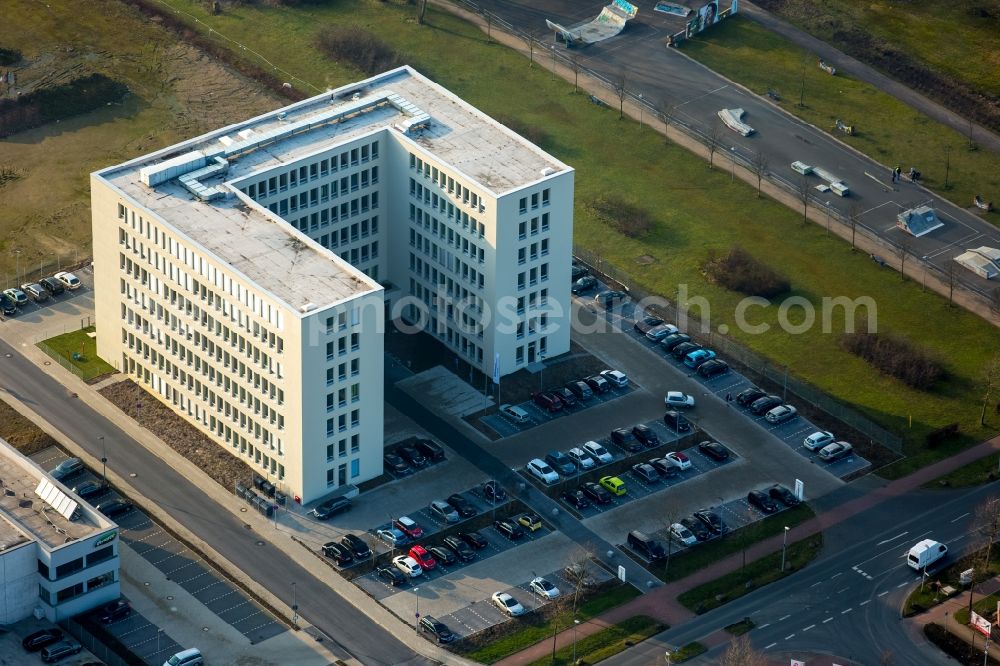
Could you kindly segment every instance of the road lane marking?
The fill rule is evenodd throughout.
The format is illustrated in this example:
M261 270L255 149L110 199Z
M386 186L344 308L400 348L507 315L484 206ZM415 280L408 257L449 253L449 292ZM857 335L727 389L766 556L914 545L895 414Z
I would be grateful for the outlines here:
M897 589L905 586L909 584L910 583L904 582L896 586L897 588Z
M876 546L880 546L889 543L906 535L910 532L906 531L888 539L883 540L877 543Z
M823 620L822 623L827 623L833 620L834 619L832 616Z
M758 627L756 628L760 629L764 629L770 626L770 623L766 623L768 624L761 625Z
M889 591L887 590L878 594L879 597L881 597L887 594L888 594Z
M823 582L824 581L819 581L810 586L810 588L818 586L822 584Z
M950 523L954 523L960 520L965 517L970 515L970 512L966 512L961 515L950 521Z
M784 640L789 640L795 636L797 634L793 633L787 636L786 636Z
M838 572L838 573L832 576L831 579L832 580L843 574L843 572Z
M786 615L778 619L779 622L789 618L790 617L791 617L790 615Z
M837 591L836 594L839 594L849 589L850 589L850 587L846 587Z
M802 632L804 632L808 631L816 626L815 624L811 625L810 625L802 629Z
M870 600L865 600L859 604L859 607L868 604Z
M763 649L767 650L777 645L777 643L773 643L768 645Z
M842 615L852 611L853 609L853 607L851 607L841 612Z

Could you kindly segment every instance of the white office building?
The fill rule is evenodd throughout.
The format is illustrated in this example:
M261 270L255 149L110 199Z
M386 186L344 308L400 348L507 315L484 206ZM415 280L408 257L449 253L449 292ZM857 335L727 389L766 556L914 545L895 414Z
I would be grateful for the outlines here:
M382 474L383 337L387 315L415 323L442 340L460 358L487 373L504 375L569 349L569 293L572 240L573 170L406 66L92 174L92 201L98 353L284 491L306 502Z
M9 625L35 614L57 622L120 598L118 526L73 494L67 487L51 478L48 473L0 438L0 582L0 625Z

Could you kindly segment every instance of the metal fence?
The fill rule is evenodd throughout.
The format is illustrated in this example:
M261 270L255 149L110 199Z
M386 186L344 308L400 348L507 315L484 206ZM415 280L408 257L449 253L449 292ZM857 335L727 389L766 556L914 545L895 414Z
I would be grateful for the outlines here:
M692 325L686 331L693 339L714 349L729 362L737 367L757 374L781 386L785 394L790 393L803 401L811 404L871 439L898 453L902 453L903 439L855 410L842 404L818 388L790 373L787 366L777 364L736 341L713 331L711 326L703 326L702 332ZM628 274L603 260L599 253L574 246L574 256L607 282L625 290L637 301L654 296L636 285ZM654 299L656 303L646 306L645 310L670 322L677 322L682 314L675 304L661 297Z
M14 272L3 272L3 289L17 287L23 284L39 281L43 277L50 276L59 271L72 271L90 263L91 258L84 253L76 252L72 254L60 255L36 262L23 259L19 250L12 250L15 256L14 267Z
M106 645L82 625L71 618L61 622L61 626L81 644L88 651L108 666L146 666L146 662L134 654L126 652L126 656L121 656Z

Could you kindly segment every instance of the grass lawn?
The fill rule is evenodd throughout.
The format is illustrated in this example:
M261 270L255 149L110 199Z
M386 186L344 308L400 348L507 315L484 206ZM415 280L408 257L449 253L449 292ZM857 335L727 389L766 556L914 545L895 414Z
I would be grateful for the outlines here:
M672 557L665 571L661 566L651 570L666 582L682 579L701 569L774 535L781 534L785 526L795 526L815 516L814 511L805 503L758 521L756 521L745 527L731 532L720 538L708 541Z
M540 641L551 638L554 628L558 625L558 631L571 627L573 618L571 610L567 610L555 616L543 620L536 612L523 618L517 629L481 647L476 648L464 655L470 659L486 664L490 664L522 650ZM599 615L640 595L639 591L631 585L620 585L600 593L580 604L576 615L577 619L583 621Z
M780 571L782 554L780 550L748 564L745 570L738 570L685 592L678 596L678 601L687 608L699 614L704 613L799 570L813 560L820 552L823 542L823 534L817 534L788 545L786 556L786 568L784 572ZM748 588L748 582L753 584Z
M681 663L703 654L707 651L707 647L699 642L692 642L682 647L672 654L671 659L671 663Z
M967 137L933 120L873 86L840 72L832 77L817 66L815 56L751 20L739 17L722 22L709 33L684 44L683 51L713 69L762 95L769 89L777 89L782 94L782 108L829 132L838 118L856 126L856 136L832 132L837 138L890 167L899 164L905 173L912 165L922 172L925 185L964 208L970 207L976 193L995 200L1000 198L1000 156L988 150L969 151ZM945 185L945 152L950 152L947 189ZM797 106L804 74L804 109ZM1000 211L985 216L995 224L1000 224ZM935 40L951 42L962 40Z
M748 618L741 621L724 627L725 631L735 636L739 636L744 634L756 627L756 624Z
M102 375L114 372L114 368L97 356L96 347L96 338L90 337L87 333L94 333L95 327L89 327L44 340L37 344L41 349L54 358L59 359L62 364L71 366L84 380L89 380Z
M926 488L963 488L975 486L994 481L1000 473L1000 461L997 456L991 455L957 469L926 484Z
M0 436L24 455L31 455L50 446L57 445L56 441L36 425L5 402L0 401Z
M616 654L668 628L649 616L635 616L579 640L574 647L570 646L557 651L553 660L551 655L531 663L530 666L554 666L574 664L573 656L575 655L578 661L588 664L595 664Z
M508 116L529 127L543 128L547 136L541 146L576 169L575 243L630 273L632 285L674 299L681 285L710 301L712 325L726 324L742 342L889 428L905 434L910 454L920 452L925 433L957 419L973 440L995 433L999 422L979 428L975 378L992 352L1000 346L1000 334L989 324L881 268L816 225L802 225L800 214L768 199L756 199L756 189L742 182L731 183L727 169L709 170L706 163L631 121L618 121L616 111L591 104L585 94L574 94L572 85L534 66L518 54L492 42L471 25L429 6L426 26L416 25L413 7L400 2L309 5L295 8L227 5L221 16L211 16L197 0L175 0L174 5L200 18L195 30L211 28L254 47L283 68L323 89L363 78L363 73L325 59L314 46L316 32L326 24L363 26L393 44L413 65L488 114ZM779 330L777 306L755 309L751 320L772 326L768 334L739 333L734 312L742 297L709 283L699 268L711 249L724 250L737 243L790 278L794 293L817 305L822 296L870 296L877 302L880 328L903 332L943 357L950 375L934 392L914 391L872 370L866 363L842 350L834 333L791 334ZM588 203L612 191L650 211L656 222L654 230L642 239L631 239L614 232L592 214ZM840 309L831 322L833 331L844 328ZM653 264L637 264L641 257L652 257ZM930 460L946 453L943 448L932 453Z
M980 598L975 598L973 605L973 610L978 614L992 620L995 616L998 601L1000 601L1000 593L996 593ZM970 615L967 604L964 607L954 613L954 620L961 624L967 624L970 620Z

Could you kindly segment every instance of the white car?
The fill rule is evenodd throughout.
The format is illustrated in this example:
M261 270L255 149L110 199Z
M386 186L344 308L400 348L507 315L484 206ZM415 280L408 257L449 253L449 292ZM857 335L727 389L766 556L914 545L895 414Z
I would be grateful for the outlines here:
M4 294L14 301L18 307L28 304L28 297L22 290L15 288L10 288L5 290L4 289Z
M690 546L697 543L697 539L691 531L683 525L679 523L673 523L670 528L670 532L673 537L686 546Z
M669 391L666 395L664 399L665 406L668 408L687 407L693 407L695 403L694 397L679 391Z
M835 438L831 432L827 431L815 431L803 440L803 446L811 451L816 451L833 442Z
M583 446L584 451L593 457L601 464L606 464L613 461L613 456L607 449L600 444L594 441L588 441Z
M412 557L401 555L393 558L392 562L398 569L411 578L414 577L419 576L423 573L423 569Z
M622 388L627 387L629 382L627 375L617 370L605 370L600 373L608 382L617 387Z
M531 590L540 596L549 599L556 599L560 594L560 590L550 582L541 577L537 577L530 581L529 586Z
M686 455L681 452L670 452L665 457L668 463L683 471L691 468L692 464L690 459Z
M81 285L81 281L71 272L62 271L55 274L53 277L64 285L67 289L74 290L78 289Z
M507 418L519 424L530 422L530 418L527 412L523 409L515 405L505 404L500 406L500 413Z
M776 424L784 422L793 418L798 414L796 409L793 405L783 404L785 405L780 405L768 411L765 415L766 421L772 424Z
M659 342L668 336L679 332L679 330L676 326L669 324L661 324L650 329L646 334L646 338L655 342Z
M503 612L513 617L519 616L525 614L525 608L513 597L509 594L504 592L495 592L491 597L494 604Z
M567 451L567 455L577 466L581 471L593 469L596 465L595 459L588 453L578 447L574 447Z
M819 458L826 462L831 462L847 456L851 454L853 450L852 445L846 442L839 441L830 444L822 448L818 454Z
M537 458L530 461L527 466L529 472L544 483L550 485L560 480L560 475L550 466L542 460Z

